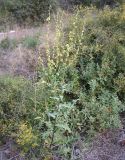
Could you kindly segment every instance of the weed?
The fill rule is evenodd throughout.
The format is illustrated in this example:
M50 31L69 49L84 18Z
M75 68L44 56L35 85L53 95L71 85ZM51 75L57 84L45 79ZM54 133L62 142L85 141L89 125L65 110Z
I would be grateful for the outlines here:
M33 49L34 47L34 49L39 45L39 41L38 37L32 36L34 37L28 36L24 38L22 43L24 47L31 49Z
M3 39L0 43L0 48L4 50L12 50L16 47L18 42L17 43L16 39L11 39L7 37L8 38Z

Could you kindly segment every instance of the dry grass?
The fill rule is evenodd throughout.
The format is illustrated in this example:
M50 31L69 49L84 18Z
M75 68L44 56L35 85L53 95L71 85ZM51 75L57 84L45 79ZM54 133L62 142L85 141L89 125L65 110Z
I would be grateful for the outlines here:
M55 35L56 29L55 31L56 25L56 19L55 21L53 16L53 21L41 25L41 26L33 28L22 28L18 26L13 27L13 30L11 31L1 32L0 35L0 43L3 39L7 38L16 40L19 43L15 49L11 50L12 51L8 50L3 54L0 54L0 75L9 74L23 75L27 77L28 76L32 75L36 67L36 64L38 60L38 58L40 55L45 63L46 63L46 55L45 50L47 42L48 43L51 45L53 45L55 40ZM24 48L20 43L25 37L32 37L37 35L39 37L40 43L36 50L32 50L27 48ZM61 18L63 24L63 28L64 28L68 25L69 19L72 15L70 13L66 12L62 14L61 10L60 12L59 10L59 15L60 13L62 17ZM2 53L1 49L0 52Z

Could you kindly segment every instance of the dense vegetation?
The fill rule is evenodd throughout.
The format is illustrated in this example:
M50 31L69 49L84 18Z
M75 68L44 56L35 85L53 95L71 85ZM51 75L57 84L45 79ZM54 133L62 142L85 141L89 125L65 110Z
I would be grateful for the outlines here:
M42 58L38 56L37 77L31 81L23 77L12 77L4 76L0 78L1 93L0 94L1 139L4 140L5 137L12 137L20 147L24 154L29 152L32 153L28 159L36 159L33 157L41 157L46 160L50 159L54 156L61 157L66 160L71 158L72 148L74 143L79 140L85 140L99 132L103 132L107 129L115 128L119 128L121 125L119 114L124 111L125 99L125 16L125 8L124 5L114 9L104 8L104 10L98 10L94 7L77 9L70 19L69 25L64 30L60 14L56 17L56 39L53 46L48 43L46 47L46 65L42 63ZM15 12L21 9L20 4Z
M11 21L11 23L15 23L15 22L21 25L26 24L30 25L33 24L40 22L45 22L46 19L51 12L55 12L59 5L60 6L64 6L67 8L69 8L65 6L71 6L83 4L85 7L85 5L89 6L91 5L95 5L99 7L104 7L104 5L109 5L112 7L116 5L114 4L120 3L123 1L121 0L94 0L96 1L90 0L46 0L48 1L42 0L1 0L0 3L0 12L1 10L0 17L0 23L5 23L5 21Z
M1 14L3 14L3 17L9 18L9 20L13 18L13 22L19 23L20 25L23 24L27 23L28 24L33 24L35 21L37 24L38 20L40 22L44 22L47 17L48 17L49 13L50 12L54 11L56 7L56 0L46 0L48 1L40 0L5 0L3 1L4 0L0 1Z

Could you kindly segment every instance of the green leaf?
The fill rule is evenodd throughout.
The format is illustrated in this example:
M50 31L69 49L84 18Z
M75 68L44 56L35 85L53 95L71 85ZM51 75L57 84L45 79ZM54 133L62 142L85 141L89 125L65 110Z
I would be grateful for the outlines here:
M54 118L55 120L57 113L55 112L53 113L48 113L48 116Z
M61 129L69 132L70 134L72 132L68 125L69 124L58 124L55 126Z

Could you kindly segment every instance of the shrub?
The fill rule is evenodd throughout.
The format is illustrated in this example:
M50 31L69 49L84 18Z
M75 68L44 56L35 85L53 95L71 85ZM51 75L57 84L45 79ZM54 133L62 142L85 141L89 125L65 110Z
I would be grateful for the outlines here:
M22 43L24 47L31 49L33 49L34 47L34 49L38 46L39 42L39 41L38 37L33 36L31 37L32 36L28 36L24 38Z
M38 84L44 88L47 93L48 89L50 94L46 94L49 99L47 98L45 102L47 110L44 119L39 114L38 119L42 125L45 124L47 130L45 132L45 139L50 146L60 144L58 151L67 157L71 151L70 145L80 136L84 135L89 136L93 135L97 132L101 132L109 128L116 128L121 126L120 121L119 114L124 108L125 96L121 86L124 86L124 80L125 68L124 63L125 59L124 54L125 45L123 35L125 28L123 27L124 21L121 17L121 9L117 9L111 10L107 7L102 11L98 11L93 8L89 9L87 8L84 10L78 11L73 18L70 25L65 34L62 33L61 22L57 28L57 37L55 46L51 50L47 50L48 58L48 65L51 75L47 74L41 77L43 84L39 80ZM85 14L84 21L82 18Z
M46 0L48 1L40 0L5 0L2 4L3 8L8 11L11 15L12 16L15 18L16 22L18 22L20 24L36 22L44 22L48 16L49 12L50 9L50 12L54 10L55 10L56 2L55 0Z
M16 132L19 122L20 124L21 119L24 120L26 115L27 115L27 109L25 108L27 103L29 93L31 93L27 91L31 89L31 86L29 89L29 83L22 78L5 77L1 77L0 80L1 91L0 98L0 107L1 125L2 123L1 130L2 130L1 133L3 135L9 136L14 132Z
M25 123L21 123L20 125L19 123L19 128L17 134L17 140L16 140L17 142L22 148L24 152L24 153L28 152L30 148L34 148L38 145L37 142L38 141L37 138L38 140L37 134L34 134L31 126L29 126Z
M14 49L17 45L17 43L16 39L11 39L7 37L8 38L3 39L0 43L0 48L4 50L10 50Z
M55 43L52 45L48 43L46 53L47 61L47 65L45 68L40 62L38 72L39 78L33 83L28 82L21 79L5 79L0 82L2 87L2 94L0 95L2 124L3 128L7 128L8 123L13 124L13 122L17 122L17 126L13 125L18 131L18 127L22 134L20 134L21 143L24 142L26 131L34 137L32 134L35 130L40 139L39 143L42 147L38 148L40 155L40 148L42 151L41 158L49 157L50 159L54 155L61 157L64 159L71 159L71 154L73 149L73 145L76 141L93 136L98 132L102 132L108 129L120 127L121 124L119 114L124 110L125 96L124 86L125 64L125 57L124 53L125 49L124 32L125 32L124 23L124 19L120 17L122 12L121 8L113 9L106 8L103 10L99 11L94 8L86 8L77 11L72 17L67 30L63 33L62 22L59 15L56 24L56 30ZM22 133L22 128L19 127L22 121L24 124L25 131ZM32 141L28 140L27 144L29 149Z
M114 5L118 3L123 3L123 1L121 0L68 0L68 3L74 5L82 5L80 4L89 6L93 5L96 5L98 7L104 7L105 5L114 6L112 5L116 6Z

